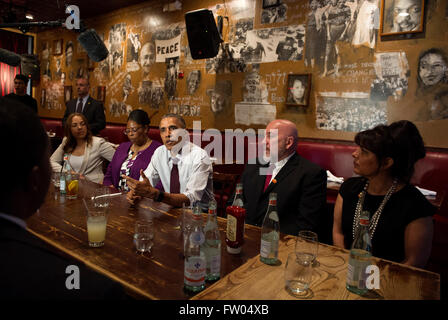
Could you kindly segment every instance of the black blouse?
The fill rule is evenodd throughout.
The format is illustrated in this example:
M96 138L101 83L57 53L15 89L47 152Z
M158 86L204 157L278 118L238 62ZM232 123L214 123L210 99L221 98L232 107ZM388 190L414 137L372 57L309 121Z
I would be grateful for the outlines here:
M372 241L372 252L373 256L397 262L402 262L405 258L405 244L404 240L405 229L408 224L413 221L420 218L434 215L436 211L436 207L431 204L420 191L409 183L400 190L394 193L386 204L378 222ZM359 196L363 189L367 179L360 177L356 177L349 179L342 184L339 193L343 199L342 218L342 230L344 237L345 247L350 250L353 240L353 220ZM385 196L381 196L371 195L367 193L365 197L364 204L362 210L366 210L370 212L370 219L377 209Z

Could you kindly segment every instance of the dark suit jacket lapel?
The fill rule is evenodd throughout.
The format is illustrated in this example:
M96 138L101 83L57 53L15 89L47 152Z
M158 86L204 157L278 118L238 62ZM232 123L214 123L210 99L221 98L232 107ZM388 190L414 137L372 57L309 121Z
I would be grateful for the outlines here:
M287 162L278 173L274 179L276 180L276 183L271 182L265 191L265 193L269 193L270 192L274 189L276 185L281 183L283 179L285 179L292 171L296 169L298 164L300 160L299 156L295 153Z

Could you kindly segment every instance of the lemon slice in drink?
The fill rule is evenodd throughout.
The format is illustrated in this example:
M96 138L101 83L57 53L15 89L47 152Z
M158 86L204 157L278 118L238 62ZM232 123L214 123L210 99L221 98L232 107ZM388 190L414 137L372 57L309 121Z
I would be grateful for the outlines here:
M71 193L74 192L78 189L78 180L73 180L69 183L68 187L68 191Z

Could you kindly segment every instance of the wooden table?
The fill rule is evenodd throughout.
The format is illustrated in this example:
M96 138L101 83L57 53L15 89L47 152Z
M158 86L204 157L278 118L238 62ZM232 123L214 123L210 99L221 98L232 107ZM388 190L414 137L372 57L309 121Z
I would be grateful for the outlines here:
M182 237L178 225L181 209L174 209L168 205L154 202L148 199L141 202L138 208L134 209L130 208L124 195L112 197L107 227L105 246L100 248L92 248L88 246L86 227L86 212L80 198L73 200L68 200L60 196L59 192L54 192L52 185L45 202L37 214L27 220L28 229L34 234L58 249L80 261L95 270L121 283L130 294L138 298L161 299L187 299L191 297L183 292L183 282L184 262L182 252ZM240 266L259 253L260 231L258 227L246 226L245 239L246 243L241 255L233 255L226 253L225 240L226 219L218 218L219 228L221 232L222 246L222 277ZM155 243L151 253L140 254L136 252L133 242L134 226L136 219L145 217L155 219ZM85 196L98 185L92 183L80 182L80 190L81 196Z
M192 299L207 300L255 300L292 300L315 299L322 300L326 299L337 300L360 299L404 299L408 300L421 299L440 299L440 275L420 269L409 267L373 257L373 263L379 267L380 273L380 289L371 291L364 297L349 292L345 287L348 261L348 251L332 246L320 244L318 253L317 262L313 267L312 281L308 294L302 298L298 298L289 293L285 288L284 273L286 259L288 254L294 251L296 236L282 236L279 247L279 253L280 265L270 266L263 263L259 260L259 256L252 258L246 263L222 279L194 297Z
M45 203L37 213L27 221L29 230L40 238L95 270L121 283L126 289L128 293L138 298L161 299L188 299L192 297L183 292L183 275L184 263L181 249L183 245L178 223L181 210L146 199L135 209L129 207L124 195L112 197L108 221L105 246L100 248L90 248L87 241L86 222L86 213L80 198L87 195L98 185L81 181L79 199L67 200L59 195L59 191L50 190ZM288 253L294 251L295 237L282 234L279 250L279 257L282 263L278 266L269 266L259 262L260 228L247 224L245 230L245 244L241 255L229 255L225 248L225 237L226 219L218 218L222 241L222 279L211 285L207 283L207 289L192 298L195 299L297 299L284 290L284 264ZM364 298L383 299L440 299L440 275L379 259L374 259L381 272L381 288ZM358 299L362 298L345 290L345 281L347 269L348 251L321 244L319 248L318 264L314 269L309 299ZM136 220L143 217L155 219L155 244L151 253L137 254L133 242L134 225Z

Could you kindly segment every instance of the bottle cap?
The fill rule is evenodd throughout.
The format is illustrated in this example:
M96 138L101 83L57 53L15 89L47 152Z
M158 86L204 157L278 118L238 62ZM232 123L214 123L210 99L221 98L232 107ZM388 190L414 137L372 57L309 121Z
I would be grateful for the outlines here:
M230 248L232 247L227 246L227 252L233 254L239 254L241 251L242 247L234 248Z

